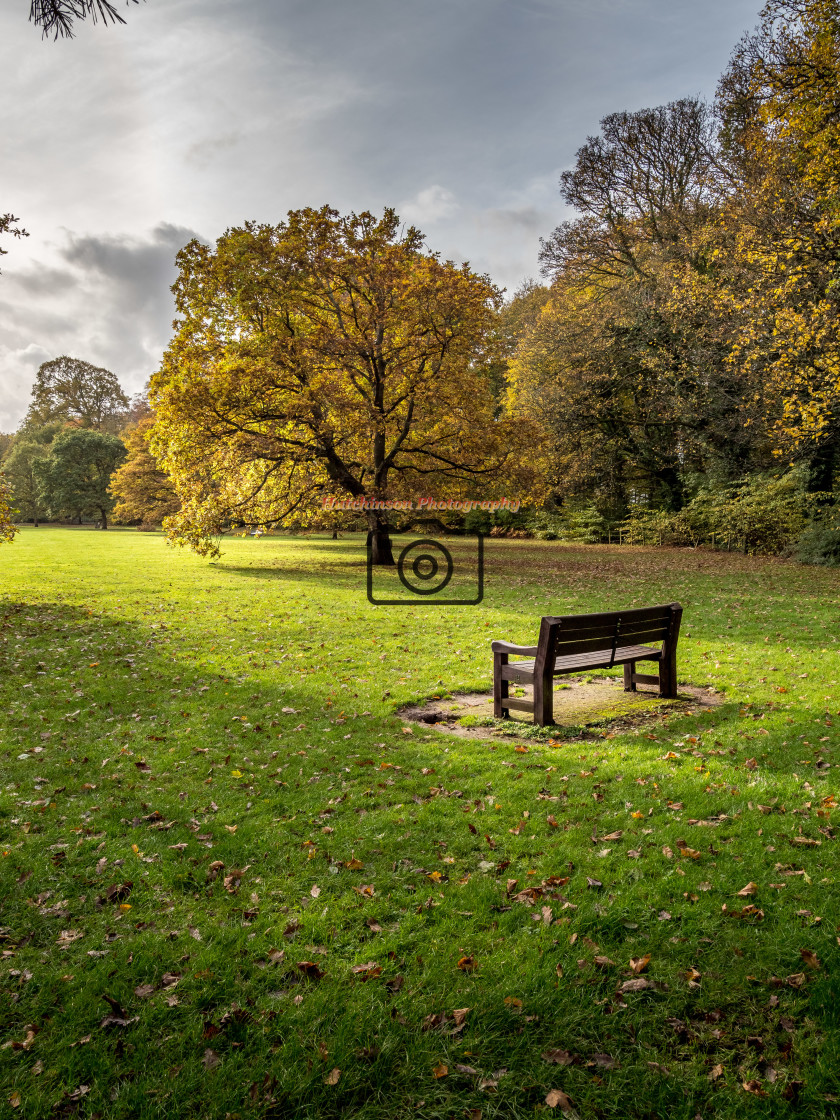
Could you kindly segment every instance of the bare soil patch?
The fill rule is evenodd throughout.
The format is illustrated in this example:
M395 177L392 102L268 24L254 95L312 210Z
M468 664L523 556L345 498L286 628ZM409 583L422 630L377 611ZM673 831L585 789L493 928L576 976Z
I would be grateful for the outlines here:
M516 713L504 721L494 720L492 693L458 693L406 706L398 713L405 720L470 738L485 738L489 735L500 735L506 738L583 738L637 727L660 718L664 712L699 710L720 705L723 701L723 695L710 687L681 685L677 699L664 699L655 691L624 692L622 677L583 678L571 676L557 679L554 692L554 726L543 728L536 728L527 713Z

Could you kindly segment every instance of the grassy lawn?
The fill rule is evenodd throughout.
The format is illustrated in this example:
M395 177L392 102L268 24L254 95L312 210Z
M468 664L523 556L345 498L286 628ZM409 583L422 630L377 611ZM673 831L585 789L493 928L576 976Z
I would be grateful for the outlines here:
M169 548L157 534L41 528L0 549L0 767L1 947L0 1113L21 1116L277 1118L516 1118L544 1114L587 1118L840 1117L838 844L834 831L840 757L840 573L781 562L698 552L487 541L487 598L478 608L375 607L365 599L363 539L235 539L215 565ZM679 680L723 692L719 708L664 714L635 732L517 746L491 734L472 741L405 724L395 710L408 701L491 685L490 639L534 641L540 615L675 600L685 606Z

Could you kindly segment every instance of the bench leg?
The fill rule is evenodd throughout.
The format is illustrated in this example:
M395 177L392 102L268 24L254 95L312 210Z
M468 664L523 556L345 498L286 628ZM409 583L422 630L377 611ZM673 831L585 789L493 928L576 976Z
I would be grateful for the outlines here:
M494 653L494 679L493 686L494 708L494 717L498 719L509 718L509 710L502 707L502 700L507 698L509 694L509 682L502 678L502 667L508 664L509 657L508 653Z
M533 689L534 711L534 723L543 726L553 724L553 677L539 677L535 673Z
M663 698L677 698L677 678L676 657L674 656L663 658L660 663L659 670L660 694Z
M624 671L624 691L636 691L636 686L633 678L635 671L636 662L629 662L624 664L623 673Z

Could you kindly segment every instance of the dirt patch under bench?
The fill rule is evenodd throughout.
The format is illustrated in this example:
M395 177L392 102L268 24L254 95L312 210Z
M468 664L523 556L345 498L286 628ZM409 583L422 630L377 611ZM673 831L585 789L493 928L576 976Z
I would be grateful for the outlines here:
M723 696L710 687L681 686L676 699L664 699L655 691L624 692L623 678L587 678L571 677L556 679L554 691L554 726L536 728L529 713L513 712L508 720L494 720L492 693L456 694L406 706L398 713L403 719L471 738L494 736L529 739L575 738L629 729L654 720L665 712L697 710L721 705Z

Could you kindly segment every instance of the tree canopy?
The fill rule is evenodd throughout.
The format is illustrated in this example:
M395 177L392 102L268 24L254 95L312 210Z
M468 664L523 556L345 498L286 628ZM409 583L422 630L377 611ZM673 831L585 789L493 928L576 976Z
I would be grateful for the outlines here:
M395 211L342 215L327 206L290 212L287 221L274 226L251 223L227 231L212 249L195 240L178 254L180 274L174 288L180 320L160 371L151 380L150 398L157 414L150 448L174 481L183 508L167 521L172 537L205 552L214 550L211 539L230 523L263 524L314 516L327 496L363 497L381 502L414 494L453 495L478 485L487 492L538 487L539 444L534 424L525 419L497 418L489 371L497 347L493 328L501 295L488 279L426 250L419 230L402 227ZM367 512L376 561L392 563L385 512Z
M123 442L113 435L97 431L80 429L61 433L53 443L50 456L46 464L46 481L49 488L50 502L55 512L75 514L98 514L102 529L108 528L108 517L114 505L114 499L108 489L112 474L125 458L126 452Z
M32 391L32 399L25 423L25 427L36 427L58 421L83 428L114 431L121 427L129 402L115 375L108 370L80 359L63 356L43 363L37 372Z

